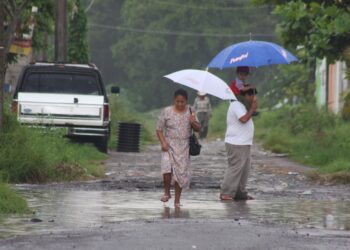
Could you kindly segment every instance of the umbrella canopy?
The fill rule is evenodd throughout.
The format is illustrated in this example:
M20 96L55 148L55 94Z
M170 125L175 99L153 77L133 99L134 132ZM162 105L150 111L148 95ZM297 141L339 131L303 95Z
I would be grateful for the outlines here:
M233 99L236 100L235 96L227 84L223 80L218 77L207 71L192 69L185 69L163 76L175 82L196 90L215 96L224 100L229 100Z
M250 40L250 41L243 42L231 45L223 50L212 59L208 66L210 68L217 68L221 69L242 66L258 67L267 65L278 64L288 64L294 61L297 61L297 58L288 51L282 47L274 43L262 41L254 41Z

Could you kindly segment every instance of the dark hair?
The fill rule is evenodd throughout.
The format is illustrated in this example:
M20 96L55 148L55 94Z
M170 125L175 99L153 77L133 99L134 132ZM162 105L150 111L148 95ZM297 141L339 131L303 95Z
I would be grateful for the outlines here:
M250 69L249 68L248 66L238 66L236 70L237 73L244 73L249 74Z
M179 89L175 91L174 94L174 98L176 98L178 96L183 96L187 101L188 99L188 95L186 90L182 89Z
M246 90L240 90L240 94L243 96L248 95L256 95L258 93L256 89L254 88L250 88Z

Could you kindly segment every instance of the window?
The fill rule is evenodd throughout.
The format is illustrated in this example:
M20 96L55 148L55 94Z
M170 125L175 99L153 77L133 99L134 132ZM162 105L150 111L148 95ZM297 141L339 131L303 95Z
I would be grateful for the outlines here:
M89 74L67 73L58 73L36 72L31 72L26 78L22 86L21 91L25 92L46 93L72 94L95 95L101 95L102 91L99 85L98 79L98 75Z

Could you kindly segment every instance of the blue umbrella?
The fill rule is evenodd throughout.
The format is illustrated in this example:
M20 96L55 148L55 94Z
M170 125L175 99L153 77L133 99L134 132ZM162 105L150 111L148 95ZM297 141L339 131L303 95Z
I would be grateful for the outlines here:
M297 61L297 58L288 51L282 47L274 43L262 41L254 41L250 40L250 41L243 42L231 45L223 50L212 59L207 68L217 68L221 69L242 66L258 67L267 65L278 64L288 64L294 61Z

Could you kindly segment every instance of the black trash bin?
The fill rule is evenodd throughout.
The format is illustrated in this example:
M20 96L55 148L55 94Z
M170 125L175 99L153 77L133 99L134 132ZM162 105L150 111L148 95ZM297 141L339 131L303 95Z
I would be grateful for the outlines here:
M139 152L140 136L141 129L141 125L137 123L130 123L120 122L118 128L118 134L117 151L122 152Z

